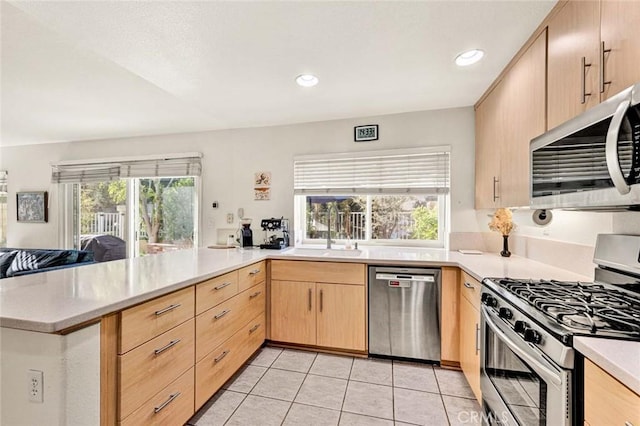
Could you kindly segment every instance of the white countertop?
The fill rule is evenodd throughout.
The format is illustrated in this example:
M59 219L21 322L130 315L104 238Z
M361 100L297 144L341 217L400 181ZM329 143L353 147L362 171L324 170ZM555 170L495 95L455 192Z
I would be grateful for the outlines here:
M589 337L574 337L574 348L635 392L640 395L640 342L615 340Z
M446 266L459 266L479 280L484 277L551 278L562 280L587 280L591 278L516 256L504 258L496 254L468 255L439 249L377 247L355 251L339 250L329 251L292 248L282 251L228 249L224 250L204 248L171 252L156 255L69 268L0 280L0 326L49 333L57 332L98 318L103 315L113 312L267 258L327 261L360 262L370 264L380 264Z
M592 270L582 275L517 256L505 258L493 253L474 255L439 249L384 247L367 247L360 250L327 250L303 248L292 248L281 251L229 249L225 250L204 248L178 251L143 257L88 265L0 280L0 326L47 333L53 333L97 319L105 315L267 258L341 262L357 262L374 265L427 266L457 266L479 280L485 277L501 277L592 281ZM576 348L628 386L640 394L640 342L623 342L604 339L576 338Z

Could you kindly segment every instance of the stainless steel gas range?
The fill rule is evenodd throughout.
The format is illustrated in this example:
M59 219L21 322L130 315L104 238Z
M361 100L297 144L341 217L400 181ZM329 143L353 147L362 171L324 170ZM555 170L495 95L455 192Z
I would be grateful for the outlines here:
M481 385L485 424L496 425L550 426L582 424L582 358L573 348L573 336L586 336L640 341L640 236L612 235L599 235L594 260L597 265L594 282L571 282L502 278L486 278L483 282L481 301L481 338L483 342L481 356Z

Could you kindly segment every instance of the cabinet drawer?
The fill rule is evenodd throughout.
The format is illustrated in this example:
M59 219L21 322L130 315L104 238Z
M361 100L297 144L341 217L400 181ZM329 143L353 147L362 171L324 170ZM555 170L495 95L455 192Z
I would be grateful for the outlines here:
M462 276L460 286L460 292L461 296L465 298L478 310L479 310L481 290L481 283L477 280L462 270Z
M271 263L271 280L277 280L294 281L317 282L361 285L365 285L365 264L326 262L292 261L273 260Z
M244 363L262 344L265 339L265 316L263 311L229 339L196 364L196 380L195 393L196 409L200 408Z
M229 300L210 309L201 314L196 317L196 360L199 360L228 339L251 320L265 310L265 283L263 282L235 296Z
M123 354L166 331L194 317L194 291L193 286L185 289L169 294L125 310L120 313L121 329L121 336L119 350L119 354Z
M155 425L183 425L194 413L194 380L195 368L193 367L155 395L148 401L124 420L119 423L122 426Z
M592 425L640 425L640 396L627 387L589 360L585 358L584 367L584 420Z
M234 296L238 293L238 271L234 271L211 279L203 282L196 285L196 315L197 315L209 309Z
M194 365L194 318L166 332L146 343L123 355L118 356L120 377L119 386L119 418L123 419L128 416L159 391Z
M243 268L239 269L239 291L243 291L257 284L265 281L266 275L266 262L262 261L248 266Z

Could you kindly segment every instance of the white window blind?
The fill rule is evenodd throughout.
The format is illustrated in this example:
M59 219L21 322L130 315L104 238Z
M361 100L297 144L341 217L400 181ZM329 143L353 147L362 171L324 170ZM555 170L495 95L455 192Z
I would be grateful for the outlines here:
M301 194L353 193L360 194L385 193L410 193L435 194L448 193L450 184L450 156L448 147L439 147L439 149L422 149L327 155L298 157L294 158L294 193Z
M0 194L2 194L6 195L8 191L7 182L8 172L4 170L0 170Z
M201 156L197 154L188 156L146 159L126 159L115 161L102 160L84 163L74 162L56 164L52 166L52 183L83 183L109 181L124 178L163 177L196 176L200 176L202 171Z

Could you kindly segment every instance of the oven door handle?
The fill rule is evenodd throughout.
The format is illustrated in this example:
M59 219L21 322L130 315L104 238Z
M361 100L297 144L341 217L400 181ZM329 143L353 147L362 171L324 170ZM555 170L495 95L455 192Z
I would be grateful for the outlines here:
M536 371L546 382L550 382L559 387L563 382L559 376L559 372L555 372L549 367L543 364L538 360L526 352L521 348L504 332L500 326L493 321L490 311L484 306L482 306L483 317L486 323L491 329L509 348L526 362L532 366Z

